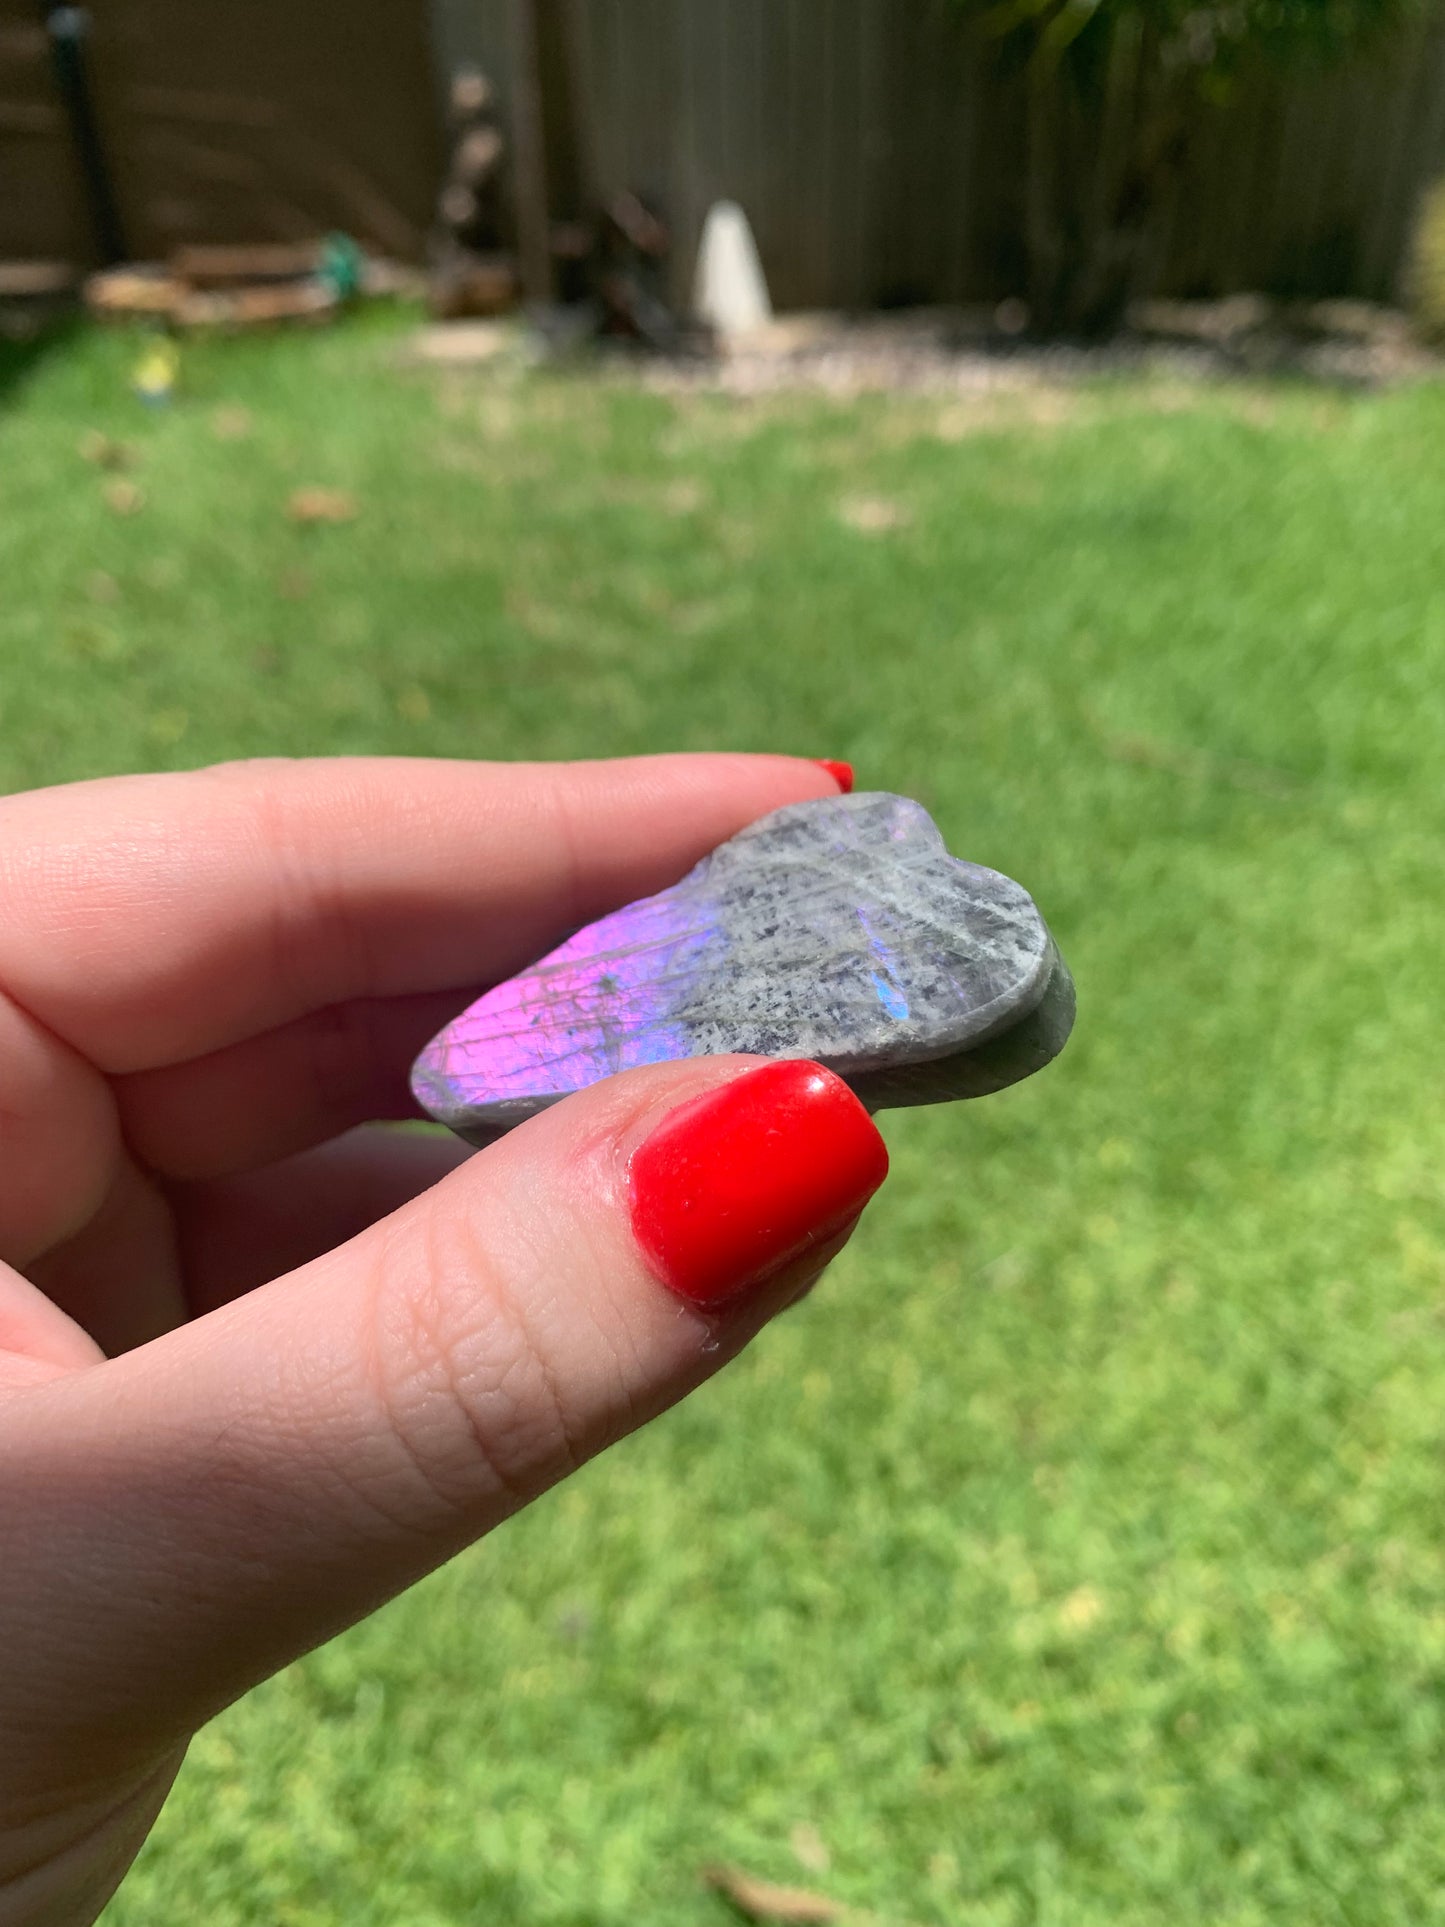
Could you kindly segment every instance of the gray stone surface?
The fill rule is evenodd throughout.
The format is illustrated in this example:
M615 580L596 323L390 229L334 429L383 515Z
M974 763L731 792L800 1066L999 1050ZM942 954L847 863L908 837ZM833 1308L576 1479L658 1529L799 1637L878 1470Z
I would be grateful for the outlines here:
M413 1085L426 1110L481 1142L575 1089L637 1064L731 1052L816 1059L838 1072L872 1108L945 1101L994 1091L1043 1067L1067 1041L1075 1007L1071 978L1031 897L1011 879L949 855L938 830L921 805L899 796L869 793L786 807L742 831L670 889L590 925L530 970L489 993L440 1034L417 1061Z

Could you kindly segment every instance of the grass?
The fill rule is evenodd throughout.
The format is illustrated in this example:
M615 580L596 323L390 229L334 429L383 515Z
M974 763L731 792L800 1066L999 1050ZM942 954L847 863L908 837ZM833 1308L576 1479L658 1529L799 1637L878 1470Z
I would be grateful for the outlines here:
M961 851L1021 876L1048 912L1080 981L1080 1030L1059 1067L997 1100L888 1119L896 1178L827 1287L720 1381L409 1596L238 1706L206 1732L113 1919L300 1927L721 1927L729 1912L697 1879L708 1861L815 1887L890 1922L978 1927L1421 1923L1445 1907L1445 1133L1439 1017L1445 658L1445 388L1358 399L1305 389L1188 391L1127 382L1036 405L666 399L569 380L403 373L386 327L194 349L175 406L147 416L126 390L134 342L85 338L31 372L0 414L0 784L259 753L370 750L518 757L733 745L852 757L865 784L919 795ZM141 512L117 515L76 444L90 430L132 445ZM286 518L289 492L314 483L354 493L354 523L302 529Z

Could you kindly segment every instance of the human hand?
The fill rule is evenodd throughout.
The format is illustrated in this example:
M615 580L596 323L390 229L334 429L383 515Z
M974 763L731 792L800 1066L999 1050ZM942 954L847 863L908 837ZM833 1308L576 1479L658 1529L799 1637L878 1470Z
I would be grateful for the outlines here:
M718 755L560 767L363 761L240 764L186 775L118 779L0 799L0 1651L0 1923L62 1927L94 1919L154 1821L193 1731L252 1684L370 1611L708 1376L815 1279L884 1175L887 1157L862 1107L828 1073L734 1058L651 1066L563 1101L483 1152L373 1122L415 1115L405 1081L412 1055L471 998L606 910L671 883L724 838L772 808L833 792L832 777L802 760Z

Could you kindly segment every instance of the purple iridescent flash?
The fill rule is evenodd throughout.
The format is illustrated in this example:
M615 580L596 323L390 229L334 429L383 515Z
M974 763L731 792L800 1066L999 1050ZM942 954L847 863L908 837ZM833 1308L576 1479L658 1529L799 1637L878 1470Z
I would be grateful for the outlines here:
M724 844L676 885L589 925L525 972L487 993L440 1033L415 1062L412 1087L424 1109L471 1141L485 1142L564 1096L637 1065L734 1052L819 1061L845 1079L871 1108L942 1101L994 1091L1041 1068L1064 1046L1074 1017L1073 983L1028 893L1003 875L952 857L925 809L902 796L864 793L793 805L763 818Z

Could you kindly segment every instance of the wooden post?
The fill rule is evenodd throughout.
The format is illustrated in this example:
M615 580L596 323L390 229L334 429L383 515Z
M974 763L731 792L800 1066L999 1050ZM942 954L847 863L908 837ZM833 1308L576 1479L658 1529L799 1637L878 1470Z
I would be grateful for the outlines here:
M50 44L53 71L63 101L86 187L97 255L103 267L113 267L127 260L129 255L108 162L95 111L91 82L91 66L86 44L91 22L84 8L46 0L41 9Z
M536 0L511 0L510 23L512 48L511 126L520 265L524 296L529 303L549 304L554 295L544 113Z
M571 148L576 206L569 209L569 215L582 218L591 213L603 198L598 178L590 99L587 91L580 9L585 0L556 0L555 29L559 39L559 64L564 80L565 126Z

